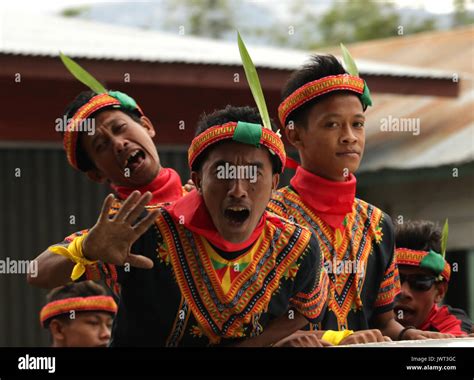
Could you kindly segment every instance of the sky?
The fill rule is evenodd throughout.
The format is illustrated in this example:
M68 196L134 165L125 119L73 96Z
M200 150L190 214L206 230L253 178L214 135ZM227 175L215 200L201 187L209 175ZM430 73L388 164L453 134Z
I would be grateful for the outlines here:
M102 1L84 0L17 0L15 1L2 2L1 7L9 9L27 9L33 11L45 12L50 13L54 13L65 8L74 7L84 5L102 3L118 3L122 1L112 0L106 0ZM445 13L449 13L453 11L453 0L392 0L398 7L417 8L423 8L432 13L436 13L440 14ZM474 10L474 1L470 0L468 3L468 9ZM271 2L275 3L275 0L254 0L252 1L263 3L272 1ZM151 1L142 1L145 2L153 2ZM289 1L287 0L279 0L282 1Z

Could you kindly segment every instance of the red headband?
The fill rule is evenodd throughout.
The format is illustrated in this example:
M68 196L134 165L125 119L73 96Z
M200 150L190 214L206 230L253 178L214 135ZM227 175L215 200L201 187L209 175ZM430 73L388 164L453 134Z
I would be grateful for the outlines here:
M235 122L229 122L224 124L211 127L200 134L193 139L188 152L188 158L189 166L191 167L199 155L201 155L204 150L210 146L220 141L234 138L234 133L239 123ZM263 145L278 157L282 165L282 171L284 167L286 159L286 154L283 142L280 137L274 132L266 128L261 127L261 135L259 143Z
M359 77L346 74L341 74L324 77L306 84L296 90L285 99L280 105L278 110L279 119L283 127L286 125L288 116L295 110L310 100L314 98L333 91L342 90L352 91L360 95L364 94L365 81Z
M451 273L451 269L449 263L443 258L444 262L444 266L442 271L438 272L435 268L433 268L428 264L423 266L422 262L427 256L435 254L441 256L437 253L425 251L408 249L406 248L397 248L395 251L397 263L399 265L407 265L412 266L421 267L432 270L435 274L441 276L447 281L449 281Z
M111 296L100 296L78 297L63 299L51 302L45 305L40 312L40 321L43 327L46 327L45 322L52 318L63 314L67 314L73 311L77 312L92 311L102 311L111 313L115 315L117 311L117 305Z

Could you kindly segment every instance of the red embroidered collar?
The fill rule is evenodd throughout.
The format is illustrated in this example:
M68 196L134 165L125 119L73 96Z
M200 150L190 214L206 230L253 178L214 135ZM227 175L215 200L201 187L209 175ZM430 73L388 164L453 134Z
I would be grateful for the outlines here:
M310 172L299 166L294 177L290 181L291 185L297 192L308 207L318 215L322 220L333 228L343 228L343 222L347 214L351 212L355 197L356 187L356 178L352 173L346 182L338 182L325 179Z

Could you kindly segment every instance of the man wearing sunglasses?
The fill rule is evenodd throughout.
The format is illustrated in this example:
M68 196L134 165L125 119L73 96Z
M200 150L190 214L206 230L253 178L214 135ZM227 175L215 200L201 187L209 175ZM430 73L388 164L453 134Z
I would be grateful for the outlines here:
M407 329L412 328L427 331L435 331L456 336L466 336L472 332L473 325L466 313L462 310L452 308L446 305L438 306L447 292L451 271L450 266L441 253L441 231L437 225L428 221L416 221L405 223L398 228L396 235L396 254L400 277L401 287L401 292L397 298L394 308L397 320Z

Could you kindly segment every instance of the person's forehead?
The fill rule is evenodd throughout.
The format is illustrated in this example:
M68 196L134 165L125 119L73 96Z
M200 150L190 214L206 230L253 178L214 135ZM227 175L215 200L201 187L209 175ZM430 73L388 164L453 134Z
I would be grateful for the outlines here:
M128 120L130 117L126 114L120 110L114 109L107 109L102 111L101 111L95 115L95 119L96 127L110 127L115 121L120 120Z
M343 92L339 93L335 92L326 98L320 101L315 103L310 112L313 114L316 112L319 117L334 113L342 113L346 114L348 113L359 114L363 117L363 108L360 100L356 94L354 94Z
M250 145L232 141L226 141L212 148L207 158L208 164L213 164L220 161L224 161L230 163L239 161L240 162L246 162L250 163L259 162L265 165L271 165L268 149L264 147L258 148Z
M115 125L120 122L126 122L131 119L128 115L123 112L119 110L111 109L106 109L96 114L93 119L94 121L94 133L81 133L80 136L82 142L86 144L91 143L101 135L101 131L109 129Z
M82 311L77 313L76 312L76 317L79 318L90 318L107 319L111 319L113 318L111 314L107 312L103 311Z

